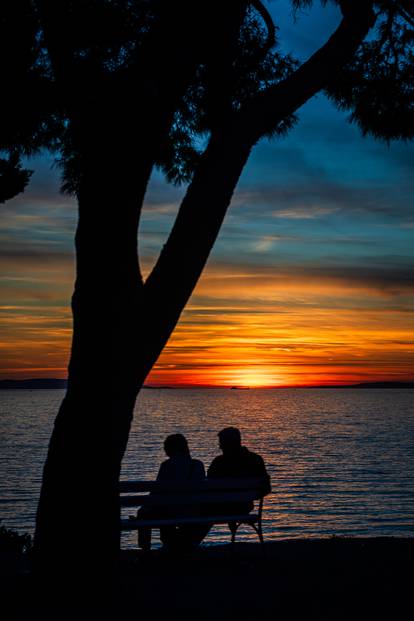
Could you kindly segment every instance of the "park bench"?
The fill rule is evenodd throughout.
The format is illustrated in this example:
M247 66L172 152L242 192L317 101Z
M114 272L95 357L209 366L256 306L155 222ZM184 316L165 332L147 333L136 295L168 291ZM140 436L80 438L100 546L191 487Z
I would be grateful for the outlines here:
M234 544L237 531L242 524L250 525L256 532L263 545L262 521L263 499L268 492L265 487L262 479L234 478L230 479L207 479L200 482L172 482L168 484L154 481L120 481L120 495L121 509L129 508L148 507L160 509L160 517L152 519L137 518L136 514L127 518L121 518L121 531L127 531L136 530L141 527L147 527L156 529L165 526L206 525L228 524L231 532L231 543ZM250 513L228 513L229 503L250 502L254 502L255 508ZM173 506L176 517L162 517L162 508ZM205 515L209 508L214 506L214 514ZM183 507L183 516L179 516L179 507ZM196 515L188 515L189 506Z

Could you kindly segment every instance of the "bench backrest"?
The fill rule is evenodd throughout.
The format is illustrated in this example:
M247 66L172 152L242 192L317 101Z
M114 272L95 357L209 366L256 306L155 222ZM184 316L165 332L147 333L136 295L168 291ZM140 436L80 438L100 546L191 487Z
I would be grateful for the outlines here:
M216 504L236 502L249 502L263 499L265 486L262 479L252 478L208 479L196 482L180 482L174 481L168 482L146 481L120 481L121 507L158 506L199 504L212 503Z

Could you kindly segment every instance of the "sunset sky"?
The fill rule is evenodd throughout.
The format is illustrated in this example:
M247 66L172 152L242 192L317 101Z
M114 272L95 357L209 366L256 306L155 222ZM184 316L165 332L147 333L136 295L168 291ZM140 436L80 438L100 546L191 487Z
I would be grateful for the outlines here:
M361 381L414 380L414 212L414 144L386 144L364 137L321 94L302 109L299 122L286 139L259 143L246 167L221 232L206 269L175 332L147 382L152 384L231 385L267 386L352 383ZM74 199L59 194L59 173L47 153L27 164L35 170L29 190L1 207L2 352L0 378L65 377L71 338L70 298L74 274L73 238L76 224L76 205ZM149 270L166 238L184 190L171 187L155 171L149 189L140 234L141 261L145 274ZM280 1L269 5L278 25L284 48L305 59L332 29L338 18L334 8L318 9L295 25L290 15L279 11Z

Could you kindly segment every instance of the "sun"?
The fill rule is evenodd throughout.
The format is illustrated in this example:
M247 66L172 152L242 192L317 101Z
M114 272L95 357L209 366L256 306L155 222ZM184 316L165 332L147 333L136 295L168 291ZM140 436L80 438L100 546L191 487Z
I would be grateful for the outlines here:
M236 370L232 372L226 383L231 384L236 386L257 388L260 387L268 387L277 385L281 382L278 379L277 374L269 370L257 368L243 368L245 369Z

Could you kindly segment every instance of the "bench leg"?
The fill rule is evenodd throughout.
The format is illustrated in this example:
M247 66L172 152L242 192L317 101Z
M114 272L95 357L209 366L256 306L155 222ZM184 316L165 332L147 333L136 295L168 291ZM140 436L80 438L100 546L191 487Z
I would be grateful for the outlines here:
M266 557L266 548L264 544L264 540L261 522L259 522L257 526L253 523L252 526L258 535L261 545L262 556Z
M231 532L231 543L232 547L234 547L237 530L240 525L234 522L228 524L229 528Z
M147 527L137 529L137 540L138 548L142 549L145 553L151 550L151 541L152 529Z
M264 544L264 540L263 535L261 522L259 522L258 526L257 531L259 538L260 541L262 545Z
M261 549L263 556L266 556L266 549L264 544L264 540L261 521L259 521L257 525L253 523L250 524L257 534L259 538L261 545ZM231 531L231 539L232 549L234 550L235 539L237 530L241 523L228 523L229 527Z

